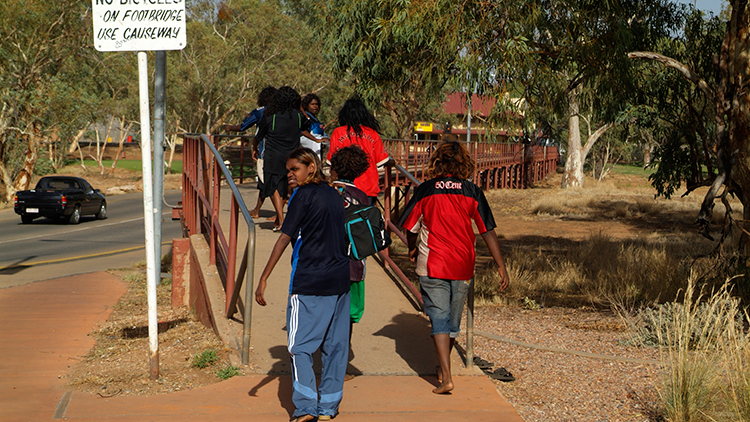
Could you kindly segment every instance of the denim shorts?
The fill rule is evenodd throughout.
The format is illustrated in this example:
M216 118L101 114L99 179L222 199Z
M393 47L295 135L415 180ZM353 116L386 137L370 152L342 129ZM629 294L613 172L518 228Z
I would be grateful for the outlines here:
M419 281L424 301L425 311L430 319L432 327L431 335L442 334L449 334L451 338L456 338L460 331L460 325L463 308L470 286L471 280L451 280L432 278L425 276L419 276Z

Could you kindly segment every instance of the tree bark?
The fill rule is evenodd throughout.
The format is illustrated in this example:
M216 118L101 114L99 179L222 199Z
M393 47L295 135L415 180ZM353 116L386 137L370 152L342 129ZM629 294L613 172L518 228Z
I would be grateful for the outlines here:
M568 122L568 141L566 162L562 180L562 188L583 187L584 179L584 174L583 161L585 157L582 154L583 150L581 142L580 129L580 120L578 98L578 92L579 88L574 88L568 94L568 107L569 111Z
M28 189L33 175L36 162L38 159L39 149L41 145L41 135L39 127L35 124L32 129L32 133L27 134L28 144L24 159L23 166L15 178L11 186L6 189L6 201L11 201L17 191Z
M750 12L747 1L731 0L732 8L731 18L727 29L728 47L726 57L726 85L725 96L729 109L727 113L728 140L732 166L731 181L737 184L739 189L738 195L743 203L743 218L744 222L740 223L746 231L750 228L748 222L750 218L750 196L744 192L750 192L750 57L748 53L750 49ZM750 243L747 235L742 235L740 250L744 257L750 255Z

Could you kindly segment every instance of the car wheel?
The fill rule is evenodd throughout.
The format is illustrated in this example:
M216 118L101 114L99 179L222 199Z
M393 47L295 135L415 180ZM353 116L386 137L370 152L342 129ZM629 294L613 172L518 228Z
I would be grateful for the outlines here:
M99 210L95 215L97 219L102 220L107 218L107 207L106 202L102 202Z
M22 215L21 218L22 223L25 224L31 224L34 219L34 217L29 215Z
M80 220L80 207L76 206L73 212L70 216L68 220L69 225L70 224L78 224Z

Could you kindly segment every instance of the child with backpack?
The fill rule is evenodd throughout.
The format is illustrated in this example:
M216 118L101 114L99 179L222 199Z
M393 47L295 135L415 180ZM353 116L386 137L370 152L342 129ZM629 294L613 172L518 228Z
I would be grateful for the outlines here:
M369 167L368 155L357 145L351 145L341 149L332 155L330 160L331 166L331 176L333 180L333 186L337 188L342 196L345 209L352 206L369 204L370 200L367 194L354 185L354 180L365 172ZM360 260L350 259L349 263L350 273L350 344L353 324L359 322L363 314L365 305L365 259ZM354 378L353 374L347 373L345 380Z
M290 186L297 186L288 203L287 214L280 229L281 233L265 266L255 293L257 304L266 306L264 294L269 276L289 243L293 243L293 259L286 319L293 380L292 402L296 406L292 416L296 422L310 421L316 418L321 421L329 420L336 415L342 398L348 354L350 300L349 295L349 260L346 254L346 242L344 236L344 209L341 205L341 197L336 189L327 184L317 155L309 148L298 148L287 157L286 164ZM312 356L317 349L321 349L323 373L317 389Z
M475 236L472 225L473 220L497 265L499 273L499 286L502 291L508 286L509 278L494 229L496 225L491 210L481 189L467 179L474 174L475 165L465 147L456 142L446 142L438 147L430 158L427 174L431 178L416 188L414 193L399 221L399 225L406 229L410 260L416 263L416 269L423 297L425 310L431 321L431 335L437 352L439 366L437 370L439 386L432 391L436 394L446 394L454 389L451 373L450 354L460 330L460 322L464 304L474 274L475 258Z

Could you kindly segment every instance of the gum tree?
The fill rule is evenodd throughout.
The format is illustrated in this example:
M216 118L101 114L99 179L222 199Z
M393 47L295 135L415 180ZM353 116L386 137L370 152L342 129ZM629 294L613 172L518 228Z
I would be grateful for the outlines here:
M325 61L337 76L351 78L356 93L372 106L382 107L395 126L395 135L406 140L411 136L414 120L419 113L436 98L442 98L442 91L445 85L457 71L457 62L460 58L462 34L471 26L471 1L423 0L404 1L396 0L373 1L363 0L295 0L290 2L292 10L315 29Z
M28 187L44 143L54 139L69 140L84 123L82 118L88 109L98 102L97 96L86 89L85 82L90 76L79 65L87 45L87 29L90 25L89 12L84 3L72 0L63 0L58 2L9 0L0 3L0 102L0 178L5 189L5 201L11 200L15 192Z
M562 184L565 188L582 186L584 182L584 165L591 150L607 131L620 121L632 98L634 84L627 52L651 45L669 32L675 22L673 4L663 0L610 0L606 1L576 0L563 2L550 0L520 1L509 0L502 2L486 2L484 8L486 25L472 33L472 54L481 58L478 64L495 70L495 80L484 79L485 88L499 98L512 85L528 103L526 127L542 124L565 137L566 161ZM582 131L590 135L583 138ZM500 23L494 28L492 22Z
M750 49L750 9L746 1L732 0L730 4L731 8L721 42L713 52L712 66L697 67L661 52L643 51L631 53L628 57L653 61L674 71L695 87L702 99L712 104L712 112L707 114L709 119L695 129L698 137L706 145L703 152L710 157L702 162L700 156L682 157L678 154L666 154L661 157L662 166L676 167L672 183L679 186L680 180L687 180L689 191L701 185L710 186L703 201L697 220L707 236L714 203L717 198L725 200L729 194L738 197L743 205L742 219L734 219L730 211L726 217L730 226L739 227L742 233L740 247L742 254L748 256L748 222L750 218L750 133L750 92L746 86L750 76L750 57L747 53ZM676 164L680 159L687 164L687 169L680 171ZM704 177L701 163L714 165L707 167L708 172Z

